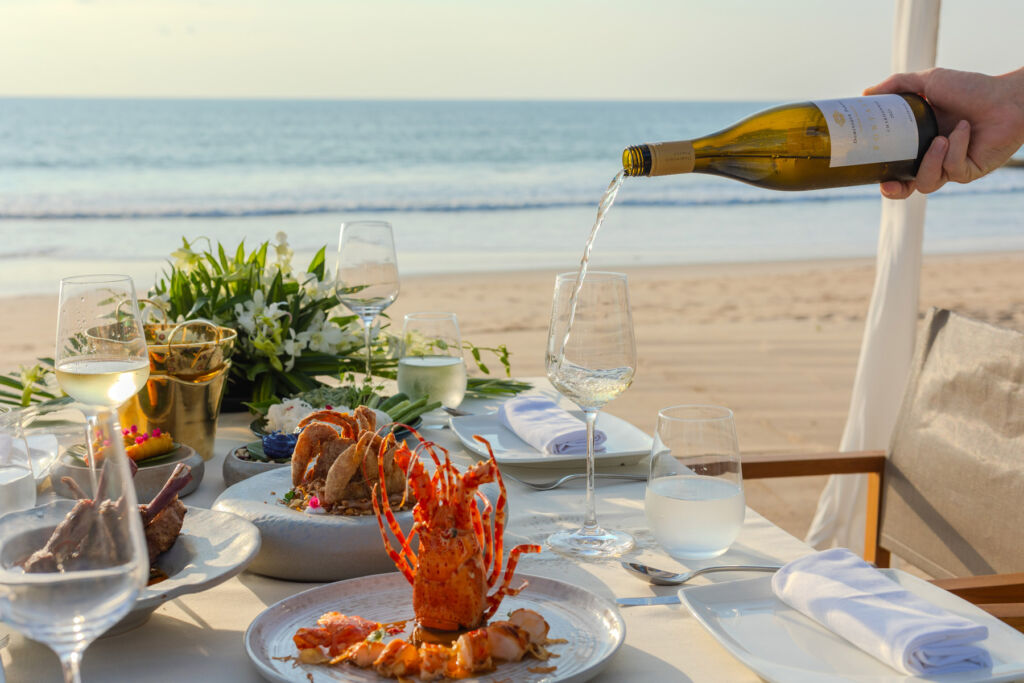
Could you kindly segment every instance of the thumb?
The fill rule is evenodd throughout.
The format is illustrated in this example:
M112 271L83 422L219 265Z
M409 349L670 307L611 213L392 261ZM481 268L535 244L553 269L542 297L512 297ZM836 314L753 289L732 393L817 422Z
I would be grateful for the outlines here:
M914 73L902 73L894 74L878 84L865 89L863 95L872 95L894 93L903 93L907 92L918 93L924 92L925 88L925 80L922 73L918 72Z

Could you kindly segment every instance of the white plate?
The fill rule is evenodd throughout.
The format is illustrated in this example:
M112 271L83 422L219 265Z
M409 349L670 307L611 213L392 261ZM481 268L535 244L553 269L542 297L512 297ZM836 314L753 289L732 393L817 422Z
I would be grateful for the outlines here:
M488 440L499 464L520 465L550 465L562 467L584 462L585 454L549 454L538 451L522 440L501 423L497 413L450 418L451 428L466 448L477 455L488 457L487 448L472 438L476 434ZM638 428L622 419L606 413L599 413L596 424L607 436L603 452L595 453L595 460L603 464L631 464L649 455L653 439ZM582 419L582 413L578 411L569 411L574 415Z
M725 648L767 681L784 681L788 683L817 683L823 681L860 681L877 683L928 680L958 683L1019 680L1024 674L1024 635L966 601L923 580L898 570L881 570L889 577L913 593L944 609L988 626L990 636L980 644L990 651L994 664L991 670L949 674L925 679L902 674L864 652L779 600L771 590L771 576L681 589L679 593L682 602Z
M373 671L350 666L296 665L291 661L275 659L298 655L292 637L298 628L315 626L317 618L325 612L335 610L381 622L412 619L412 588L401 574L392 573L344 581L312 589L283 600L267 608L250 625L245 636L246 652L264 678L275 683L307 683L311 680L360 681L382 681ZM625 624L617 610L610 602L576 586L551 579L517 574L517 578L529 580L529 586L516 596L504 598L498 614L521 608L532 609L540 613L550 625L550 637L567 639L568 643L550 647L560 656L547 662L527 658L520 662L502 664L493 672L472 680L544 681L548 683L585 681L599 673L623 643L625 636ZM528 668L555 664L558 668L551 674L530 673Z

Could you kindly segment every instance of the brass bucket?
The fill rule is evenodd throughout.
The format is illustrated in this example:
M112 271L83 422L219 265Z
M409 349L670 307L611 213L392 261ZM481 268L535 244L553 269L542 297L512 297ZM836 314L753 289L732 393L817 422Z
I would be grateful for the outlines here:
M231 366L230 358L237 335L236 331L204 320L193 320L174 325L165 323L144 325L150 364L150 376L145 387L118 410L122 426L136 425L140 430L148 432L155 428L169 432L175 441L193 447L206 461L214 457L213 449L224 386Z

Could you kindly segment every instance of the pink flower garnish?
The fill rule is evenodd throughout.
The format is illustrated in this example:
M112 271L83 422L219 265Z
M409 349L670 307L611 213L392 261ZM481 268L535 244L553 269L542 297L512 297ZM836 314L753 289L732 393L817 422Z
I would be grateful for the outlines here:
M123 436L127 436L129 433L129 429L126 428L122 430L122 434Z
M110 441L108 440L104 440L103 442L103 446L105 447L109 447L110 445Z
M145 437L139 436L135 438L135 443L136 445L140 445L145 442Z
M135 425L133 424L130 429L130 432L134 434L135 433L137 433L138 429L137 425Z
M162 433L160 429L158 428L154 428L152 432L152 436L155 437L159 437Z
M333 410L333 407L330 405L325 405L324 409L327 410Z
M308 505L311 508L317 508L321 507L321 505L318 497L314 495L310 499Z

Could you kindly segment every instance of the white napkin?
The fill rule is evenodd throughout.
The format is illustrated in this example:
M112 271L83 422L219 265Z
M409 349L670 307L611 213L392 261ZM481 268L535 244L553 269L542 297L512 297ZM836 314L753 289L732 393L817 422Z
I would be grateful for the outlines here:
M911 675L934 675L988 668L992 666L990 654L975 643L988 637L987 627L939 608L903 588L845 548L835 548L792 561L776 573L772 581L773 591L781 600L895 669Z
M586 454L586 426L584 422L559 407L550 399L540 396L524 396L510 399L503 404L498 412L501 422L521 439L539 451L551 454ZM595 429L595 452L603 452L603 445L607 438L603 432Z

